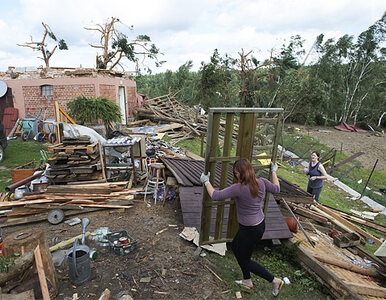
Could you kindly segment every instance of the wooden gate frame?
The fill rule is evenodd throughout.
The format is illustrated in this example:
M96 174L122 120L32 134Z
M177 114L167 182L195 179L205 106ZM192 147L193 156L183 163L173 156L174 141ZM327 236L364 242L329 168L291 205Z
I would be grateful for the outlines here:
M257 159L270 159L274 162L276 161L278 140L280 135L283 110L282 108L210 108L208 117L206 150L205 155L205 174L210 173L210 181L213 185L215 177L216 163L221 162L220 189L225 189L227 182L229 164L241 158L247 158L252 162L257 156L252 156L254 150L271 150L272 155L260 156ZM203 187L199 245L219 243L231 241L235 235L238 229L236 206L233 199L229 199L221 201L212 201L205 187ZM266 123L275 125L275 131L273 144L260 146L254 146L256 128L258 123ZM225 123L224 142L222 156L218 156L220 122L222 114L225 114ZM234 121L236 114L240 114L239 123L237 134L236 156L230 156L232 147L232 137L234 130ZM226 237L222 239L222 231L224 215L224 206L230 204ZM214 239L210 239L210 234L212 207L217 207L215 223L215 228ZM253 164L254 169L263 169L270 168L270 164L266 165ZM271 118L263 117L258 119L258 113L262 113L266 115L274 113L276 116ZM269 196L267 192L264 205L264 213L266 213Z

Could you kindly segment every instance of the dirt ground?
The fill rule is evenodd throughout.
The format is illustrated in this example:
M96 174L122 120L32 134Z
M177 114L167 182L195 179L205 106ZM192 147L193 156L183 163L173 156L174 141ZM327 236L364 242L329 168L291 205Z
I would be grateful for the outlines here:
M345 154L352 155L361 151L366 153L355 159L360 161L364 168L372 169L375 163L376 159L379 159L376 169L381 170L386 172L386 135L377 136L370 132L363 133L355 132L345 132L337 130L332 127L313 127L295 126L300 128L300 133L315 137L323 143L340 151L342 149Z
M234 298L233 294L222 293L226 288L204 265L208 266L214 271L214 266L205 258L194 259L194 252L197 248L192 243L184 240L179 235L183 228L182 215L179 208L174 201L167 202L165 206L159 205L149 207L141 200L136 200L132 208L123 213L110 213L106 210L80 215L79 218L88 217L91 221L86 231L92 231L100 227L109 227L110 232L126 229L130 235L138 241L137 248L134 252L124 256L119 256L113 253L102 254L92 263L91 280L84 284L76 287L68 280L68 266L64 266L63 271L57 272L59 283L59 293L56 299L63 299L77 293L80 299L98 299L107 287L111 292L111 299L117 299L124 294L129 294L135 299L225 299ZM32 224L34 230L40 229L45 231L49 246L68 239L81 233L81 225L70 226L64 223L52 225L47 222ZM31 225L21 226L3 229L3 234L8 235L14 232L21 232L31 227ZM140 282L141 278L150 277L150 283ZM166 228L162 233L156 234Z
M100 227L108 227L111 232L122 230L127 230L130 235L138 241L137 250L125 256L118 256L113 253L102 254L92 262L91 280L83 285L75 286L68 280L68 266L64 265L63 269L58 272L59 292L57 299L64 299L77 293L80 299L97 299L107 287L111 292L111 299L117 299L124 294L129 294L135 299L235 299L234 293L225 292L230 288L221 282L208 270L207 266L216 271L215 267L205 258L194 259L194 252L196 248L193 243L183 240L179 235L183 228L182 219L182 214L179 207L174 201L170 201L164 206L158 204L147 207L143 201L137 199L132 208L120 213L112 213L106 210L82 215L78 217L88 217L91 221L86 231L93 231ZM332 128L317 127L309 128L299 127L301 132L316 137L324 143L339 150L343 148L344 153L353 154L361 150L366 153L358 158L366 168L371 169L377 157L379 160L377 169L386 170L385 162L386 144L385 136L378 137L368 133L348 133L339 131ZM64 223L52 225L47 222L42 222L30 225L12 227L3 229L3 236L9 235L14 232L22 232L31 228L35 230L42 229L45 233L49 246L68 239L81 233L81 225L70 226ZM141 278L150 278L150 282L140 282Z

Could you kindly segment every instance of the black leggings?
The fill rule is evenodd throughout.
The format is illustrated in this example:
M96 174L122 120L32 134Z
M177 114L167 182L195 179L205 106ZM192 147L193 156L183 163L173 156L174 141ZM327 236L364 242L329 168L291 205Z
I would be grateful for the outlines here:
M250 272L263 278L272 283L274 276L267 271L264 267L256 262L251 260L251 257L256 244L260 240L264 233L265 229L265 223L264 219L261 223L255 226L244 226L239 223L239 229L236 235L231 244L231 247L241 269L243 274L243 279L246 280L251 278Z

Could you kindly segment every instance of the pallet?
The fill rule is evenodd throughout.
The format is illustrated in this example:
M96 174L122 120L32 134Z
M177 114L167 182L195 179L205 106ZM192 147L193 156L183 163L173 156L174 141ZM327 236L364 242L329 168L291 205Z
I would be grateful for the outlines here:
M66 145L62 143L57 145L48 146L48 153L52 154L62 152L62 153L71 154L75 153L75 151L79 151L84 152L87 154L94 154L98 148L98 143L94 143L89 145Z

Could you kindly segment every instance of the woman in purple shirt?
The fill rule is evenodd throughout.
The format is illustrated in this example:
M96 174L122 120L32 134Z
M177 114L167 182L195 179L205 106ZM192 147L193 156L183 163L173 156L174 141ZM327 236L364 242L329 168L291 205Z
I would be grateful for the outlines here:
M251 259L252 254L255 246L264 234L265 228L264 214L262 209L264 204L265 191L275 194L280 192L280 185L276 173L278 166L271 163L272 183L264 178L256 178L253 167L248 159L240 159L233 164L233 173L238 182L222 190L215 190L209 181L209 175L202 174L201 179L213 201L222 200L234 198L237 210L237 218L239 225L239 229L231 244L231 247L241 269L243 274L243 280L237 280L236 282L248 288L253 288L250 272L263 278L272 283L274 296L278 295L283 284L282 280L275 277L270 273L261 265Z

